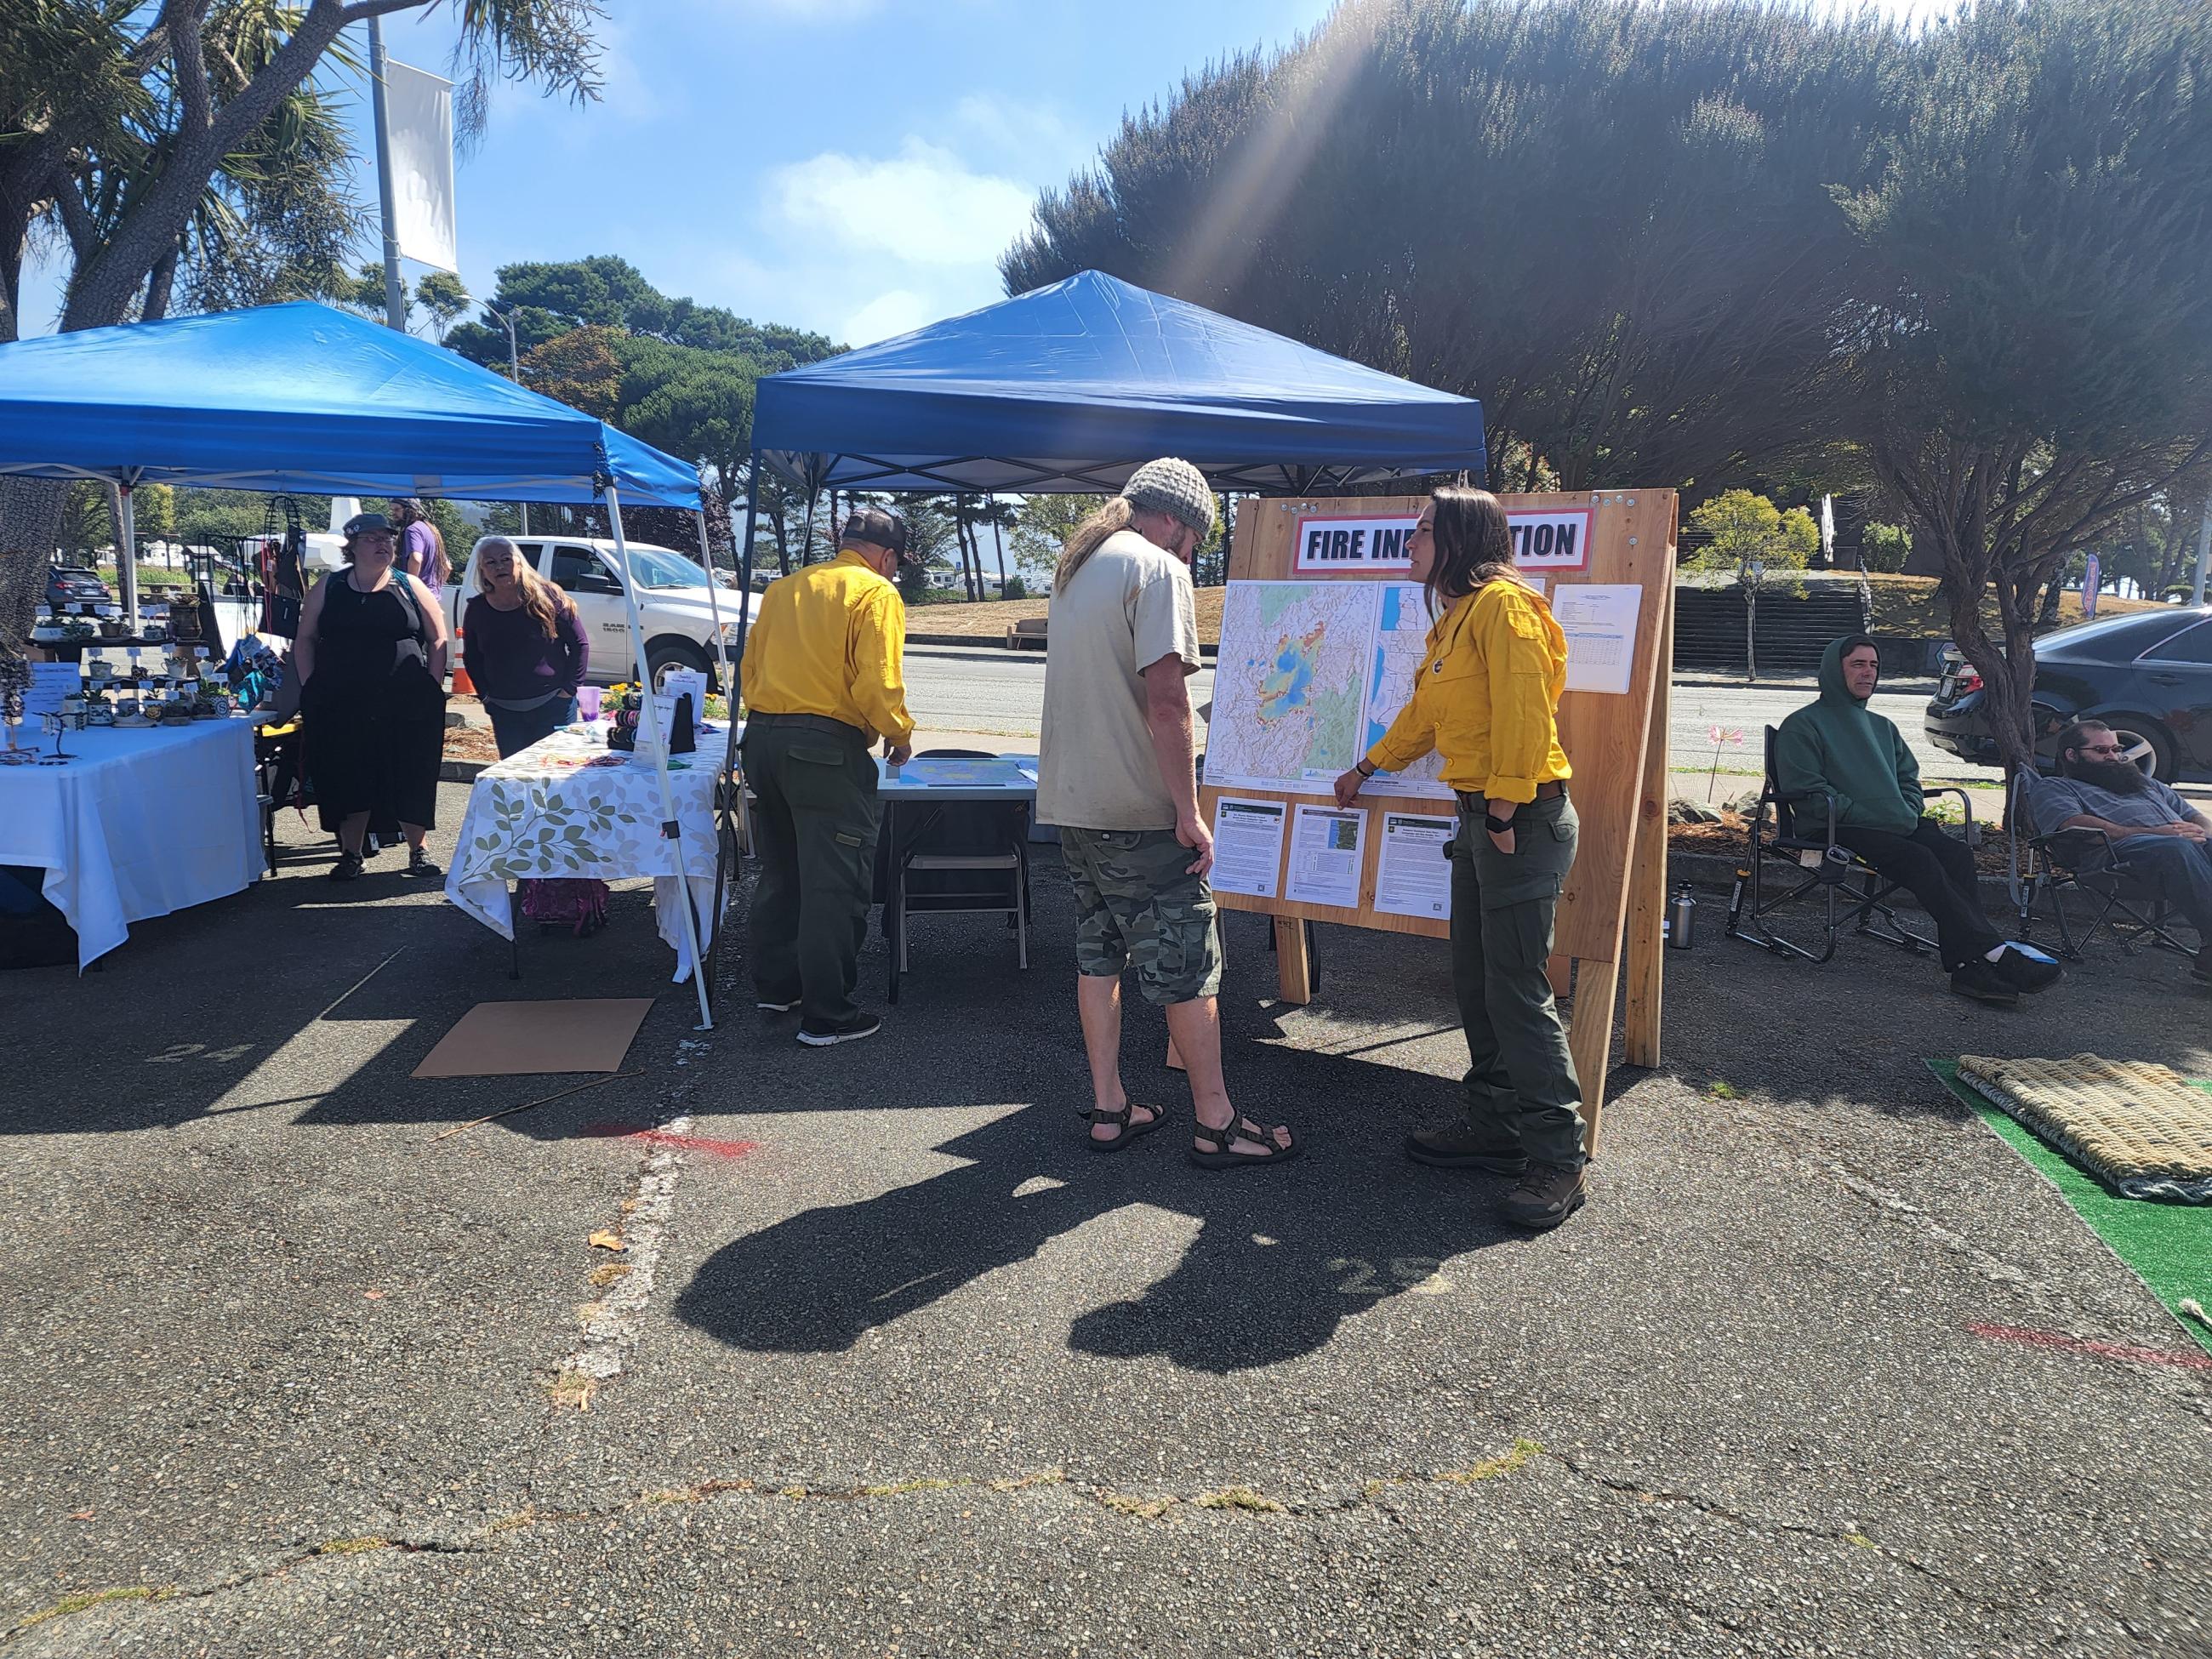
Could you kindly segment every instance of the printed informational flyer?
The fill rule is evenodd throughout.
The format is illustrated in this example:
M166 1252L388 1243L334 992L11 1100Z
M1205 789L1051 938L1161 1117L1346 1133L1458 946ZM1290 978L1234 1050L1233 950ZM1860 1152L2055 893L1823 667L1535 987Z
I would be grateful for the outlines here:
M1625 696L1630 690L1635 640L1643 589L1638 585L1559 584L1552 594L1552 609L1567 638L1567 690Z
M24 697L26 724L34 724L45 714L59 713L64 697L79 691L82 684L80 668L76 661L30 663L30 683Z
M1224 797L1217 801L1213 828L1215 862L1209 878L1215 890L1261 897L1276 896L1283 844L1285 805L1279 802Z
M1433 919L1448 919L1450 913L1450 864L1443 851L1455 830L1455 819L1387 811L1382 815L1382 835L1374 908L1377 913Z
M1285 896L1292 902L1347 908L1357 908L1363 867L1364 833L1368 814L1362 809L1346 810L1302 804L1296 807Z

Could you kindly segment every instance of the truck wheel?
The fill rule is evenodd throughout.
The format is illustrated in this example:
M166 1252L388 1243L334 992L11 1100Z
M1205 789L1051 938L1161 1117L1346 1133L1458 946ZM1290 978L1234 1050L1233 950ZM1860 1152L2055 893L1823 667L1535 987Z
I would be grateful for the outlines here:
M668 672L673 670L694 670L706 673L711 687L715 678L709 659L705 653L688 641L665 638L648 642L647 660L656 692L664 685Z

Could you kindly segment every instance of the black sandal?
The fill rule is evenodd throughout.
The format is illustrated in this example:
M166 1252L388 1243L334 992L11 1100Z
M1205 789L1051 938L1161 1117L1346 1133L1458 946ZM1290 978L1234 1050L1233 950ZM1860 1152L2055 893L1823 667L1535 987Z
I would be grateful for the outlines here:
M1200 1168L1212 1170L1280 1164L1294 1159L1302 1150L1302 1143L1294 1138L1287 1146L1275 1140L1277 1131L1288 1126L1261 1126L1239 1113L1229 1124L1215 1128L1200 1122L1194 1125L1194 1136L1213 1143L1213 1152L1200 1152L1193 1147L1188 1155L1191 1162ZM1233 1143L1242 1138L1269 1149L1260 1153L1243 1153L1233 1151Z
M1086 1142L1091 1151L1102 1152L1118 1152L1137 1139L1156 1129L1165 1118L1164 1109L1149 1103L1129 1101L1117 1112L1097 1107L1085 1115L1092 1125L1102 1123L1120 1126L1121 1132L1110 1139L1103 1140L1086 1135ZM1142 1122L1133 1121L1133 1112L1140 1104L1154 1115Z

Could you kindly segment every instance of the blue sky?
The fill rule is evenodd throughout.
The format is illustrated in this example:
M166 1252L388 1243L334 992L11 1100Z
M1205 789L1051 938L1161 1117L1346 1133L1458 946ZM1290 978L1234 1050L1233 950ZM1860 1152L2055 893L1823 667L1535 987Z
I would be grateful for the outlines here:
M501 89L485 141L459 166L459 234L463 279L473 294L489 295L500 264L614 252L630 259L660 290L861 344L1000 298L994 258L1024 228L1039 187L1061 184L1112 136L1123 112L1171 94L1185 72L1242 51L1283 45L1326 16L1331 0L611 0L601 102L575 106L516 86ZM442 71L453 40L450 4L387 23L387 48L400 59ZM53 272L26 285L26 331L50 330L56 307ZM1890 10L1927 9L1951 0L1885 0ZM356 193L373 208L374 179L364 173Z

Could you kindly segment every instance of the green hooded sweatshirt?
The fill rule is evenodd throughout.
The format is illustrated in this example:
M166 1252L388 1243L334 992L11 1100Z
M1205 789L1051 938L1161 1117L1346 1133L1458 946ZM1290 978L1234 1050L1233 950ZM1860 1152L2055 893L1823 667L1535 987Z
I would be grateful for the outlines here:
M1914 757L1893 722L1871 711L1845 687L1841 665L1845 639L1838 639L1826 647L1819 672L1820 699L1787 716L1778 732L1775 747L1776 782L1789 797L1825 791L1836 796L1838 824L1905 835L1912 833L1923 811L1923 798Z

